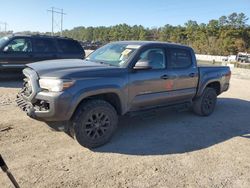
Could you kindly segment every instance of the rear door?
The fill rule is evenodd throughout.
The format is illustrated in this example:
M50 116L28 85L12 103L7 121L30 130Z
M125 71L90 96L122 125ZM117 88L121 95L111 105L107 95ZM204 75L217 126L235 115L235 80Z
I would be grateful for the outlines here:
M33 41L33 61L40 61L47 60L58 59L57 50L56 43L55 45L55 40L52 38L48 38L36 37L38 38L33 38L32 43Z
M26 63L28 63L32 62L32 46L31 39L28 37L15 37L6 44L2 49L1 54L0 52L1 65L3 68L10 69L16 69L18 70L24 68Z
M193 54L190 49L186 48L177 48L179 47L174 48L170 47L172 48L167 48L168 61L167 70L168 79L167 80L166 86L171 93L171 102L186 101L190 100L195 96L198 83L198 76L199 76L195 58L191 55Z
M59 51L58 56L59 54L59 58L71 59L82 59L86 56L85 55L84 51L82 47L77 41L69 39L57 39L57 42Z

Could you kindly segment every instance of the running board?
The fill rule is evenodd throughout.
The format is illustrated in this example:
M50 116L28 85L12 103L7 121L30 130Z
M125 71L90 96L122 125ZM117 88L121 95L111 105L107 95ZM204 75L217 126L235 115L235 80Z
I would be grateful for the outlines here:
M135 111L128 112L126 115L132 117L140 115L147 113L157 112L158 111L170 109L173 109L178 112L181 112L189 110L192 106L192 102L185 102L185 103L169 105L167 106L160 106L147 109Z

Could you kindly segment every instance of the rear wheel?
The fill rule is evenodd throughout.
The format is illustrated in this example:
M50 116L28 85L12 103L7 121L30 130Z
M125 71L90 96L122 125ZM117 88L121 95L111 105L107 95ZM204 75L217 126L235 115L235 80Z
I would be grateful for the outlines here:
M215 108L217 100L217 94L215 90L215 89L207 87L203 92L203 94L198 98L194 100L193 107L193 111L197 114L203 116L208 116L212 114Z
M107 102L103 100L90 100L81 105L75 115L73 119L73 126L76 140L83 146L89 148L94 148L102 145L108 142L111 138L117 127L118 119L116 111L112 105Z

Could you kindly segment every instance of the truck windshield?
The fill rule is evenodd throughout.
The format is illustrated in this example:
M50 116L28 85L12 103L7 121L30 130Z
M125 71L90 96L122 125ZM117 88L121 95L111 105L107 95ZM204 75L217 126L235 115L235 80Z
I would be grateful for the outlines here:
M3 37L1 38L0 39L0 47L2 47L2 46L8 39L8 37Z
M134 45L122 44L115 43L111 44L108 44L98 49L91 54L85 59L88 60L101 63L108 64L112 66L122 67L126 62L131 55L141 46L137 45Z

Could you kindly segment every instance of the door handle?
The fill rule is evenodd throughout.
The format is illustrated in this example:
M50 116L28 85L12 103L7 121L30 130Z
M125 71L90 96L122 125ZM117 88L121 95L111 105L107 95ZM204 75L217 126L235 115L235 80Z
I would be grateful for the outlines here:
M196 74L195 73L191 73L190 72L189 77L195 77Z
M160 77L160 78L165 80L170 78L169 77L168 75L164 75Z

